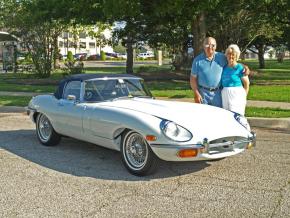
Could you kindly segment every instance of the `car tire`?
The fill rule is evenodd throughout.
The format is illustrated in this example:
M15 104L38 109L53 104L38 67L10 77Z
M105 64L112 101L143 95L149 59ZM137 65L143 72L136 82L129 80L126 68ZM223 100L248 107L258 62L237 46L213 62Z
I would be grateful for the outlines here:
M39 114L37 117L36 122L36 132L38 140L44 145L48 146L52 146L56 145L60 142L61 138L61 136L55 131L48 118L43 114Z
M157 156L154 154L146 140L145 140L143 136L136 132L131 130L128 130L123 133L122 141L121 146L121 152L122 160L124 164L128 171L134 175L139 176L143 176L152 174L156 169L158 160Z

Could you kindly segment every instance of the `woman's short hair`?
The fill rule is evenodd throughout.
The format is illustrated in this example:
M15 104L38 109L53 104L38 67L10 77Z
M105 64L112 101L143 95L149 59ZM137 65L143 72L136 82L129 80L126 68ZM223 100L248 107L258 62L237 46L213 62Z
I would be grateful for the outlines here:
M240 50L238 46L239 45L234 44L230 44L232 45L229 45L225 52L226 55L230 52L232 51L236 56L237 60L239 59L241 51Z

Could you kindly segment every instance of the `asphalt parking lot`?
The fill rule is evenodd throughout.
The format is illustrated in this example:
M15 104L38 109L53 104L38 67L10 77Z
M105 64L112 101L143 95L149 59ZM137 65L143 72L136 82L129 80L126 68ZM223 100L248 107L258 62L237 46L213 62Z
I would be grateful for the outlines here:
M257 137L257 147L240 155L216 161L187 162L185 163L161 162L158 170L154 175L147 177L136 177L129 174L123 166L118 152L68 138L63 139L61 144L55 147L42 147L35 137L34 125L27 116L21 113L0 113L0 217L290 217L290 130L256 129Z

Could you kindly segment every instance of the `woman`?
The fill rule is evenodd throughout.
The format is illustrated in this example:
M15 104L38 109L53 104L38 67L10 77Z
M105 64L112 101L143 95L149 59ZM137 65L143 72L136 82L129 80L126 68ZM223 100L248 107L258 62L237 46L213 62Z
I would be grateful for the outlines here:
M239 47L235 44L231 44L226 50L225 54L227 58L228 64L224 67L222 75L222 87L223 85L222 94L222 104L225 109L244 115L246 106L246 100L249 89L249 84L250 84L248 76L245 76L243 72L244 68L242 64L237 63L240 55L240 51Z

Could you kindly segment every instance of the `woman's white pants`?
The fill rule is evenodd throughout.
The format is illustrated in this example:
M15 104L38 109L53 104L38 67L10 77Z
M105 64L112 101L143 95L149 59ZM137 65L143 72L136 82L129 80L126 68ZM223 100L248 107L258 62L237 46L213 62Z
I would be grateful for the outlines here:
M221 93L222 95L222 102L223 108L240 114L243 115L245 114L246 102L246 93L245 89L241 86L239 87L225 87L223 88Z

